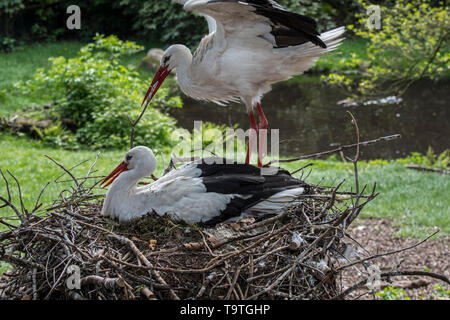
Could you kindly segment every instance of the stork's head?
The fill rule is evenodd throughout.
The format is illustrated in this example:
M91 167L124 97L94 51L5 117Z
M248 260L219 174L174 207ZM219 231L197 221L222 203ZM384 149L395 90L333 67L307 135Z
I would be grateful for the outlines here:
M165 51L160 61L161 67L166 67L169 71L169 72L175 68L179 67L183 65L187 65L192 58L189 60L190 55L192 57L190 50L186 46L182 45L172 45Z
M128 171L136 177L141 178L146 176L150 176L154 171L156 167L156 159L151 149L144 146L139 146L132 149L126 153L124 161L112 171L110 175L105 178L102 183L103 187L107 187L117 179L122 172Z
M182 45L172 45L165 51L161 59L160 64L160 68L156 73L152 82L142 103L142 105L148 100L149 103L153 97L171 71L176 68L180 68L184 66L188 66L192 60L192 55L190 51L186 46Z

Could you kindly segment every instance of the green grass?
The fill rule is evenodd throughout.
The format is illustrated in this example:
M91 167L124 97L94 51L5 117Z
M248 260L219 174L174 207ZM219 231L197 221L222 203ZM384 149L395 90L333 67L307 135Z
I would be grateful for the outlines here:
M350 59L353 53L354 54L363 60L368 60L367 51L368 41L364 39L351 39L345 40L333 54L329 54L322 57L317 61L313 69L313 71L315 70L323 72L333 72L346 71L346 66L343 62Z
M361 217L393 218L399 229L398 236L410 236L423 237L432 231L434 227L440 227L442 236L450 234L450 198L446 195L450 189L450 179L445 175L440 175L433 173L427 173L406 169L404 165L394 161L380 163L364 161L360 163L359 173L361 186L367 184L370 189L375 182L380 195L367 206ZM339 161L327 161L321 160L316 162L310 177L307 181L316 183L320 182L326 185L335 185L344 179L346 180L342 188L348 190L355 187L352 165L343 163ZM300 167L300 163L288 165L291 170Z
M77 51L82 47L82 43L72 42L59 42L61 43L41 44L34 44L30 46L18 49L12 53L0 53L0 91L5 90L4 97L0 92L0 117L11 114L14 111L30 105L39 105L49 102L44 100L37 94L26 96L17 93L14 88L14 83L21 81L25 81L31 78L38 67L49 67L48 58L52 56L63 56L68 57L76 55Z

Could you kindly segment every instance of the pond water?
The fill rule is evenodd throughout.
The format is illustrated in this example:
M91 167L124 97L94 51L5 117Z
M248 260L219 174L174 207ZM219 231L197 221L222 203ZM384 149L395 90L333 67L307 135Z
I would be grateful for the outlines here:
M414 85L399 104L374 104L348 107L336 104L348 95L341 89L316 82L298 83L290 81L277 84L263 99L262 106L269 122L269 129L280 129L280 152L282 156L303 155L332 149L338 146L355 142L355 132L347 111L351 111L358 121L362 141L369 140L398 133L402 135L402 139L382 143L362 149L362 157L366 159L380 158L391 159L407 156L412 152L420 152L425 153L430 145L438 153L450 147L450 111L448 98L450 90L450 80L437 82L423 81ZM214 104L196 101L184 96L184 108L170 112L178 121L181 127L192 130L194 121L210 122L232 126L239 123L239 128L248 129L249 122L244 106L239 104L231 104L225 108Z

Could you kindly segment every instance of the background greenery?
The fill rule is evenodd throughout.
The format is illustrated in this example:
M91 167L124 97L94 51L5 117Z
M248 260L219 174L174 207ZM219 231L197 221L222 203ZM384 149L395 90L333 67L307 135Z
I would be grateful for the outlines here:
M35 129L35 134L49 143L66 148L78 149L82 145L89 145L91 149L122 147L129 145L130 137L130 126L128 118L135 119L139 117L140 111L137 107L142 102L142 93L147 87L134 66L125 66L118 61L121 57L142 51L142 47L130 41L121 41L115 36L104 37L96 35L93 42L81 48L76 57L67 59L63 56L50 58L51 66L47 68L39 68L31 80L20 82L15 85L19 90L20 94L25 95L35 92L39 92L42 98L46 98L56 106L49 111L27 112L27 117L31 117L35 120L50 119L54 122L52 126L43 130ZM161 104L167 109L181 107L181 99L177 96L170 97L167 89L163 88L149 107L146 116L137 124L135 140L137 144L147 143L151 147L156 149L171 146L170 134L175 127L175 121L154 107Z
M380 30L372 30L367 27L369 18L366 12L372 4L363 0L357 0L363 10L356 13L357 21L347 27L357 36L367 41L367 47L362 56L360 52L354 52L351 59L344 60L340 63L347 65L347 70L353 70L353 72L344 72L330 73L322 77L330 83L346 87L355 96L368 96L384 97L391 95L401 96L410 88L413 83L425 78L437 80L450 75L449 63L450 59L450 10L444 1L440 2L417 0L410 1L400 0L380 6Z

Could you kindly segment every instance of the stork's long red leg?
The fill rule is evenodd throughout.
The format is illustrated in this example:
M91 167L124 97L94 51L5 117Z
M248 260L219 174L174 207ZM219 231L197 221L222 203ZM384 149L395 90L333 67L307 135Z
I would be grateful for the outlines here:
M257 103L257 107L258 115L260 121L259 126L259 143L258 162L258 166L262 168L262 161L264 157L264 153L266 145L267 134L268 122L267 118L266 118L260 103Z
M250 162L251 150L254 144L256 136L256 134L258 131L258 126L252 109L248 112L250 123L251 129L249 137L249 144L247 150L246 164L249 164Z

